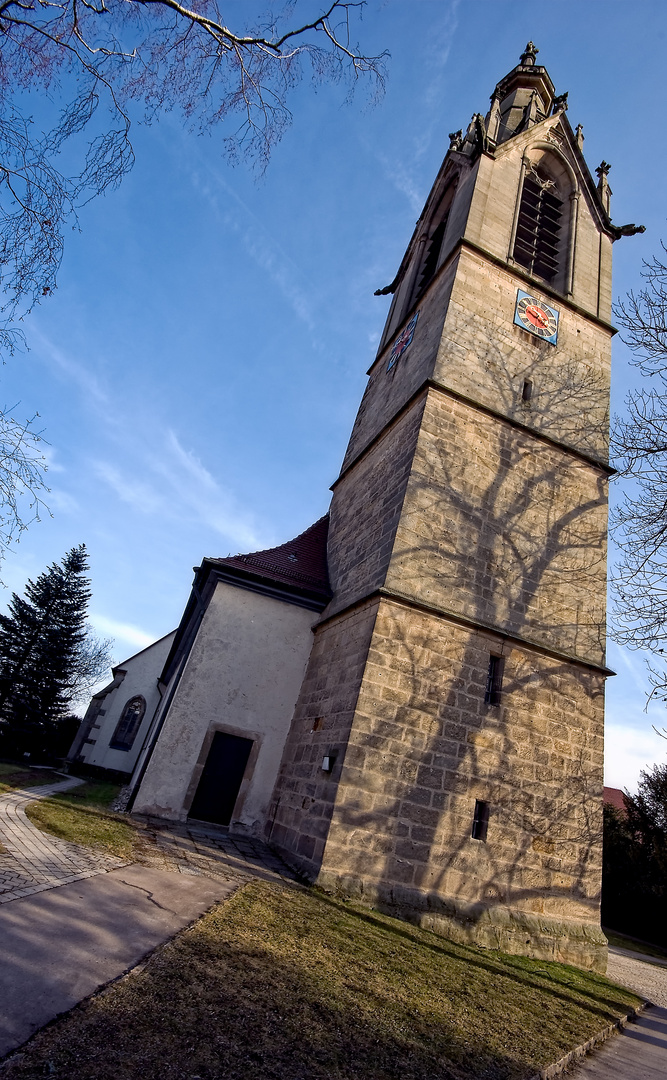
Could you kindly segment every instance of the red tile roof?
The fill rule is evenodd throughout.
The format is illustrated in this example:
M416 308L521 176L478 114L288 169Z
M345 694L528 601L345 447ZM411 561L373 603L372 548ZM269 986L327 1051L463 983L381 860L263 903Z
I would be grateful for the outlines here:
M627 812L626 811L624 799L624 795L623 790L605 786L603 789L603 802L614 807L623 813Z
M276 547L256 552L224 558L212 558L205 561L216 565L237 568L264 579L294 586L319 595L328 600L331 596L328 574L327 555L327 542L329 519L328 513L294 539Z

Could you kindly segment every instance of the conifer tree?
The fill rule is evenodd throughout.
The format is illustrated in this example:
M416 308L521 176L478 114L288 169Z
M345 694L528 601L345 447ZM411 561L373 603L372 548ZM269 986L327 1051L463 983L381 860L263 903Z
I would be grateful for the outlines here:
M23 598L14 593L8 607L8 613L0 616L0 729L5 743L18 750L40 752L51 742L54 727L66 715L72 699L85 683L100 677L109 662L108 642L95 639L86 625L86 612L90 596L89 581L86 575L88 557L83 544L71 549L59 564L54 563L34 581L28 581Z

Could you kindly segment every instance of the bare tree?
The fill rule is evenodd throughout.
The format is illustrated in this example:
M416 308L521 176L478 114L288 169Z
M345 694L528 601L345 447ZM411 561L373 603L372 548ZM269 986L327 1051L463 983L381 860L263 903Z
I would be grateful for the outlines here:
M17 541L31 522L39 519L40 511L46 509L41 497L47 490L44 479L47 463L41 449L41 436L34 426L37 417L24 421L15 420L12 409L0 410L0 562L8 548Z
M95 686L107 675L114 662L111 655L111 649L113 645L113 639L99 637L92 629L89 623L85 624L85 635L80 645L70 688L72 704L86 706Z
M0 0L0 280L4 300L0 322L0 347L11 353L22 337L17 320L54 289L63 250L64 226L76 219L77 206L118 184L134 163L129 131L134 108L145 121L169 109L178 109L191 129L201 130L222 124L225 149L232 160L244 156L264 168L272 149L290 123L289 94L309 68L314 82L347 80L351 91L359 78L367 75L375 95L383 90L385 54L367 57L351 40L351 18L360 16L365 2L292 0L275 13L249 18L241 32L226 26L216 0L197 0L190 7L176 0ZM31 91L63 103L53 128L40 135L22 103L29 106ZM68 155L84 145L79 170L69 176L57 167L58 156L67 144Z
M634 363L646 380L646 385L628 395L626 417L616 421L612 445L621 474L631 482L615 517L615 536L622 555L615 577L614 634L617 641L630 647L645 649L661 656L667 648L667 264L661 256L644 263L642 288L617 305L615 315L625 332L624 339L635 355ZM667 701L667 669L651 666L650 673L654 694Z

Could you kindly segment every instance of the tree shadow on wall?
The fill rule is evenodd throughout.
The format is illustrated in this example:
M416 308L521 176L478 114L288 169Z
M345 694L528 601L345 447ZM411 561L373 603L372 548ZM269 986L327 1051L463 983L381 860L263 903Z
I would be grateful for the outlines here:
M471 414L466 405L431 392L385 582L389 594L399 594L406 603L384 601L377 620L337 797L337 842L345 845L344 862L347 873L379 883L379 896L409 904L417 890L432 897L434 910L454 914L433 901L439 896L456 900L467 921L475 922L491 907L512 906L527 912L596 920L599 900L602 771L600 718L604 676L594 666L604 664L605 476L573 456L483 414ZM584 448L607 433L604 378L588 366L562 360L545 375L546 345L522 371L518 359L500 351L488 331L484 342L486 365L500 409L517 416L524 378L534 376L541 387L531 403L531 422L550 436ZM488 658L495 651L507 658L501 705L485 704ZM490 803L491 812L487 843L470 838L475 799ZM437 422L439 409L462 417L458 436L442 437ZM495 626L535 643L539 650L524 649L493 633ZM548 654L553 649L591 662L570 666ZM419 604L452 612L456 618L441 620L417 608ZM489 637L466 628L465 623L489 628ZM478 346L485 329L476 321L474 329Z

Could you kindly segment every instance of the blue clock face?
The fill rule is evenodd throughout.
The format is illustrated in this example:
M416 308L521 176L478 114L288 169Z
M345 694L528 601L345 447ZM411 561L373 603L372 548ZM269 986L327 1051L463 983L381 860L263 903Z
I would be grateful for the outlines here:
M559 317L559 312L535 297L519 289L517 293L514 322L519 326L551 344L557 344Z

